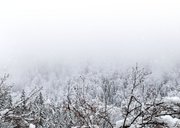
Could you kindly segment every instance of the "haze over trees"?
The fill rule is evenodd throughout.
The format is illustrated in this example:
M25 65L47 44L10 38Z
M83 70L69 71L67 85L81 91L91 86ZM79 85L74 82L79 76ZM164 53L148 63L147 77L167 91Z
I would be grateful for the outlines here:
M180 128L180 0L28 0L0 0L0 128Z
M46 75L42 72L36 75L40 78L32 77L28 83L31 83L32 91L22 89L18 93L13 91L13 84L8 81L9 74L1 77L0 88L0 100L1 104L0 109L0 117L1 121L0 126L3 128L29 128L33 127L40 128L87 128L139 128L143 127L148 128L175 128L180 126L180 105L179 82L180 70L175 70L168 74L162 72L161 77L157 78L150 69L144 68L141 66L135 65L135 66L124 71L116 71L118 70L110 71L105 73L99 70L92 70L90 65L77 74L62 80L61 78L55 80L55 76L46 74ZM47 85L43 87L43 84L40 84L45 78L49 83L51 90L47 90ZM46 92L52 92L51 94Z

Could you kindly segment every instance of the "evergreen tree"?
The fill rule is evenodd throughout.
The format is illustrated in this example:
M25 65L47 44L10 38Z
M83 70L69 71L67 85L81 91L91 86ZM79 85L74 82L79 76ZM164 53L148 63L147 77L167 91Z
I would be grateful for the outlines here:
M22 107L22 111L25 111L26 109L26 99L25 90L23 90L21 96Z

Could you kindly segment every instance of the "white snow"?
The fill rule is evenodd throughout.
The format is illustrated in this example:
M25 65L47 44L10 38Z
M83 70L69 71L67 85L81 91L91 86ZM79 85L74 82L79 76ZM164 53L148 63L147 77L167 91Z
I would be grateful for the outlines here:
M48 98L45 102L45 104L51 104L51 100Z
M6 110L0 111L0 115L1 117L6 114L9 110L10 109L4 109Z
M80 126L82 127L78 126L73 127L71 128L88 128L85 126ZM90 125L92 126L88 126L89 127L92 128L100 128L96 125Z
M163 116L162 116L158 118L157 118L159 122L165 123L166 124L171 128L179 128L180 126L180 120L176 118L172 118L171 116L167 115Z
M30 128L36 128L34 124L30 124L29 127Z
M122 120L116 121L116 127L114 128L118 128L123 126L124 120L123 118ZM126 125L130 124L130 119L128 117L126 120Z
M119 127L123 126L123 124L124 120L120 120L116 122L116 127L114 128L121 128Z
M166 103L169 103L172 104L170 103L175 104L180 104L180 98L178 97L165 97L163 101Z

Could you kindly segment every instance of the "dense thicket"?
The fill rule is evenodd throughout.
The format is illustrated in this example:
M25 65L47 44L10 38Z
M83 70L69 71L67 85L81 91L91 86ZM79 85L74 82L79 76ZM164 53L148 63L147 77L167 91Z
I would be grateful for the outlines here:
M80 74L64 80L63 85L58 86L54 83L58 81L51 81L52 87L54 90L54 98L49 98L42 87L37 84L35 88L29 91L22 90L21 94L16 97L14 97L13 87L8 83L6 83L8 75L4 75L1 79L0 84L0 127L5 128L26 128L30 127L43 128L106 128L140 128L144 127L149 128L163 128L167 127L171 128L180 127L180 98L179 92L180 82L179 78L180 74L178 70L168 74L164 74L158 79L152 75L152 71L136 66L123 72L116 71L107 73L86 70ZM55 94L59 92L59 96Z

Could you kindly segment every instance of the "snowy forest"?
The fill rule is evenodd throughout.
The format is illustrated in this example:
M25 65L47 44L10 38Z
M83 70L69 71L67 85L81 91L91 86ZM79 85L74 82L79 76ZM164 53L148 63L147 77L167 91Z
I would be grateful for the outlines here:
M3 128L143 128L180 128L180 78L180 66L176 66L171 72L161 73L161 76L157 76L152 72L150 68L145 68L136 64L135 66L127 68L126 70L113 70L104 72L103 70L96 70L89 66L81 70L80 72L65 78L61 77L60 73L56 72L49 72L45 70L40 70L30 74L28 74L28 78L26 82L30 84L28 89L24 87L22 87L20 92L13 91L14 84L9 81L8 80L11 75L5 74L1 76L0 89L0 127Z
M0 128L180 128L180 0L0 0Z

